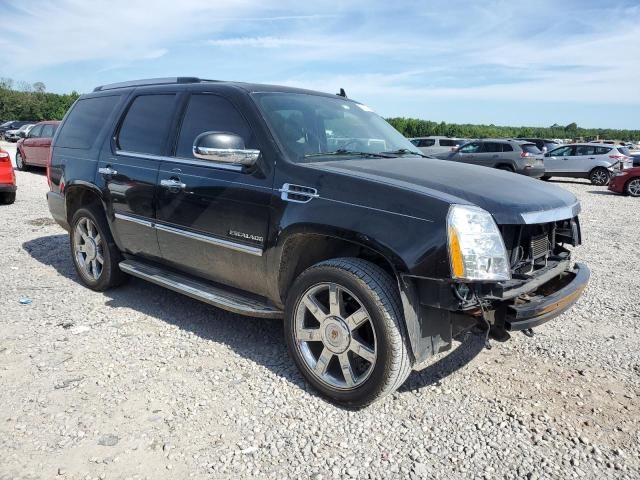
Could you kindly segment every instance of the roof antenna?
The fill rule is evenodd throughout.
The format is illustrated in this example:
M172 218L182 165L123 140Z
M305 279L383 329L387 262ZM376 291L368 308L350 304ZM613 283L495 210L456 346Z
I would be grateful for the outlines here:
M338 96L342 96L341 97L347 98L347 96L345 90L342 88L341 87L339 93L335 94Z

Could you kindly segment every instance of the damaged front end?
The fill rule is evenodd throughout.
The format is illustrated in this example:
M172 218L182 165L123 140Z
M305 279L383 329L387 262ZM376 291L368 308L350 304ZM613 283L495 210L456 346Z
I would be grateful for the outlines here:
M433 279L403 277L401 290L406 316L416 315L413 319L407 318L408 331L416 363L423 362L433 354L449 349L455 336L474 327L486 332L487 346L489 337L502 341L507 340L511 331L521 331L532 335L532 329L554 318L568 310L580 297L588 282L590 274L589 268L584 264L571 262L571 253L567 246L578 246L581 242L580 224L577 216L570 219L538 224L504 225L499 226L510 263L511 279L499 281L445 281Z

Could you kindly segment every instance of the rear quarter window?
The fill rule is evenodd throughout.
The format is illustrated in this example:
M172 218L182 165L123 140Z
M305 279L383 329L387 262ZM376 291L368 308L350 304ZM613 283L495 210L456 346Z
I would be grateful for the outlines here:
M529 154L537 155L541 155L542 151L534 144L522 144L521 147L523 151Z
M598 155L603 155L608 153L613 149L609 147L596 147L595 150L595 154Z
M57 147L80 149L90 149L93 145L104 123L113 111L120 97L118 94L111 96L105 96L82 99L78 100L71 110L62 126L56 142Z

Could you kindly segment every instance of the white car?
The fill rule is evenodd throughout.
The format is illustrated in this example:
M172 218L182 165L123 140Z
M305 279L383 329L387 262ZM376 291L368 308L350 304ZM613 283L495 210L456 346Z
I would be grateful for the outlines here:
M25 138L29 132L36 124L27 124L17 129L9 130L5 132L5 140L11 142L15 142L21 138Z
M440 153L450 152L454 149L468 142L467 139L444 137L446 136L430 136L426 137L418 137L409 139L412 143L422 151L425 155L434 155Z
M614 171L632 167L632 158L629 151L626 147L599 143L577 143L579 144L564 145L554 149L544 155L545 174L542 178L546 180L552 177L562 177L585 178L590 180L592 184L600 186L606 185Z

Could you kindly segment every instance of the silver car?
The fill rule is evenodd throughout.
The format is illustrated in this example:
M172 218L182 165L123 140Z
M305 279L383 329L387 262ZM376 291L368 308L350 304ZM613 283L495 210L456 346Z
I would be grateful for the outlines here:
M584 178L589 179L592 184L600 186L606 185L615 169L624 169L632 167L632 158L629 151L626 147L599 143L579 143L559 147L545 154L545 175L542 179L548 179L552 177L561 177Z
M458 138L453 138L442 136L430 136L426 137L418 137L409 139L413 144L421 150L425 155L432 155L450 152L457 147L467 142L469 140Z
M545 164L543 154L534 143L522 141L499 139L483 139L466 143L454 152L445 153L434 155L441 159L479 165L518 173L540 179L545 173Z

